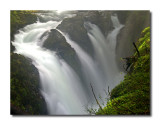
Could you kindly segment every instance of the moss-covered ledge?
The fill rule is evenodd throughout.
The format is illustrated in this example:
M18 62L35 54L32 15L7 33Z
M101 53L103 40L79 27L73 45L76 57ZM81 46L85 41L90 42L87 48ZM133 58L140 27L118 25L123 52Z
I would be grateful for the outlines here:
M138 57L137 51L134 55L136 61L134 63L133 61L132 69L125 75L124 80L111 91L110 100L103 109L103 111L100 110L100 109L95 113L98 115L145 115L150 115L150 27L147 27L142 31L141 36L139 39L136 43L136 46L137 44L140 55L140 57Z
M38 115L42 115L47 114L46 104L45 101L40 92L39 78L39 74L37 69L36 68L32 63L30 59L25 58L25 57L18 54L11 53L11 84L10 82L11 90L11 114L14 115L21 115L19 114L26 115L33 115L31 114Z
M37 17L35 13L36 12L38 11L24 10L11 10L10 13L11 26L10 27L10 38L12 42L14 40L14 36L17 32L18 34L18 30L29 24L35 23L37 21ZM15 48L12 44L11 42L10 45L11 51L12 53L15 49Z

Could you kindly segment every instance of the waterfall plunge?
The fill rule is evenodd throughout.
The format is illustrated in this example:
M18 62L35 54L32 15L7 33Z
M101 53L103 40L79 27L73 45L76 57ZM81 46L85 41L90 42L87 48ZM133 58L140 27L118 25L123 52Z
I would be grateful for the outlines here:
M97 105L94 98L93 97L93 92L92 94L91 89L90 82L93 85L95 93L102 94L103 91L104 93L105 85L105 81L104 81L102 73L99 68L97 64L96 65L96 61L91 58L77 43L72 40L71 39L68 34L64 33L59 30L58 30L65 38L67 42L71 45L72 48L74 48L78 56L82 66L83 78L88 92L87 92L89 97L88 100L89 98L88 102L90 103L94 103L94 105ZM90 106L92 105L88 104L86 105ZM97 106L94 107L98 108Z
M90 83L92 83L95 92L97 96L99 95L104 99L106 96L104 90L108 90L108 85L110 89L114 88L123 78L125 73L121 73L118 69L115 58L115 52L116 44L117 40L116 39L119 32L123 25L120 24L116 15L111 17L113 23L114 29L111 33L108 34L107 38L105 38L101 31L95 24L91 24L90 22L85 22L84 25L88 33L88 35L94 47L95 53L96 53L95 58L95 60L90 57L75 41L71 40L71 39L67 33L64 33L59 30L58 31L65 37L66 41L70 44L72 48L74 48L78 56L80 61L81 61L82 69L84 76L86 87L88 88L88 92L90 100L89 103L93 103L92 107L97 108L98 108L98 106L95 101L93 97L93 93L91 92L91 88Z
M93 102L97 109L98 107L93 97L90 86L90 83L92 83L96 94L105 97L103 89L104 91L109 85L111 89L123 79L123 75L119 73L115 60L115 55L116 37L122 27L119 22L116 16L112 16L112 21L115 29L107 36L107 41L97 26L88 22L85 22L85 27L88 31L88 35L94 47L96 55L95 58L96 60L92 59L80 46L70 39L68 35L60 31L65 37L67 41L75 50L80 60L82 65L82 69L84 76L86 87L89 90L86 92L82 89L82 85L81 81L72 68L63 60L59 58L56 54L56 52L50 51L41 47L43 43L47 37L47 34L42 40L41 37L45 32L49 33L50 29L56 28L61 22L51 21L44 23L39 22L29 25L22 29L19 33L15 35L15 39L13 43L16 49L15 53L21 54L32 59L33 63L37 68L39 72L40 76L41 84L42 88L41 91L46 101L49 114L54 115L54 114L58 115L62 115L66 114L71 115L81 115L86 113L83 106L92 104ZM87 100L90 99L90 101Z
M88 35L91 41L95 51L96 55L95 57L96 61L97 62L100 69L103 73L103 78L106 84L105 88L106 90L108 85L111 89L116 85L123 79L124 73L120 73L120 72L118 69L115 58L115 51L117 40L117 36L120 31L120 29L124 26L120 24L116 14L115 16L111 16L111 18L113 25L114 29L108 35L106 39L105 37L101 31L95 24L91 24L90 22L86 22L84 23L84 27L85 27L88 33Z
M19 31L21 32L17 34L16 33L14 42L12 42L16 49L15 53L17 53L23 55L32 59L34 64L37 68L39 72L40 76L41 83L42 89L41 91L46 101L49 114L64 115L64 114L73 115L85 114L83 105L86 100L86 98L83 91L81 87L81 84L79 78L69 65L58 57L56 54L56 52L50 51L41 47L39 42L44 42L44 40L40 40L41 35L45 32L49 31L54 28L60 24L60 22L51 21L46 23L42 23L38 22L27 26L23 29Z

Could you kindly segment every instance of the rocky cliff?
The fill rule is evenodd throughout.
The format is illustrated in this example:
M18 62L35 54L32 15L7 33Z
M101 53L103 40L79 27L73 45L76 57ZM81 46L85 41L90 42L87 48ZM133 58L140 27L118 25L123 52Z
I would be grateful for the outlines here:
M122 65L120 58L122 57L126 57L132 55L135 51L133 44L133 42L136 42L140 36L141 31L146 27L150 26L151 20L151 15L149 11L120 11L116 12L118 15L120 22L125 25L124 27L119 34L117 40L116 52L117 56L116 58L120 68L122 69L123 66Z
M39 75L38 71L32 63L31 60L22 56L17 54L11 53L11 94L11 114L14 115L32 115L30 114L38 115L42 115L47 114L47 111L45 101L42 96L40 92L40 86Z
M40 92L40 86L39 75L38 71L34 65L32 64L31 60L21 55L13 53L13 52L15 49L13 45L11 44L11 70L10 86L11 94L11 101L10 99L11 107L11 114L14 115L32 115L30 114L38 115L42 115L47 114L47 110L45 101ZM22 28L27 25L36 22L37 18L35 14L33 13L36 11L11 11L11 35L11 41L15 40L14 39L14 35L19 32L17 31L21 28Z

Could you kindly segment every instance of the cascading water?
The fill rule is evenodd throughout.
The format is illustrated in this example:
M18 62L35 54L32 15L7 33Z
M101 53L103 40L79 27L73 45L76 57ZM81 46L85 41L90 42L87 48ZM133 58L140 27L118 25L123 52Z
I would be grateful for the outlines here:
M75 50L81 62L82 66L82 70L84 74L84 78L86 83L86 87L88 87L88 94L92 95L92 96L89 97L93 97L93 94L90 90L91 90L91 88L90 83L94 85L95 93L105 98L106 94L105 96L104 90L107 90L108 88L107 89L108 85L111 89L117 85L123 78L124 74L119 71L116 63L115 56L115 52L116 44L117 40L116 39L119 32L123 25L120 24L116 15L115 15L111 17L113 24L114 28L115 28L112 32L108 34L107 39L106 39L101 31L95 24L91 24L90 22L85 22L84 25L88 33L88 35L94 47L95 53L96 53L95 60L90 57L76 42L72 41L67 33L64 33L58 30L66 39L66 40ZM92 99L90 100L96 104L96 102ZM93 106L96 108L99 108L95 106Z
M13 44L16 48L16 53L21 54L32 59L34 64L37 68L39 71L42 89L41 91L46 101L48 108L49 114L63 115L66 114L76 115L81 114L85 114L84 110L82 108L83 105L86 100L85 97L83 90L81 88L80 80L76 74L67 63L60 59L56 54L57 53L42 48L39 43L44 41L40 41L40 39L41 35L51 29L56 28L56 26L58 26L60 22L51 21L46 23L42 23L38 22L27 26L22 30L20 30L20 33L15 35L15 39L13 43Z
M85 21L84 25L88 33L88 35L93 45L96 54L94 59L89 56L78 44L70 39L69 35L58 30L66 39L66 41L70 44L72 48L74 48L78 56L82 66L82 70L86 87L89 90L86 92L82 88L82 81L79 76L77 76L75 71L62 59L57 56L55 52L45 49L42 46L50 31L50 29L55 29L62 21L50 21L43 23L39 22L29 25L25 27L16 34L14 42L12 42L16 49L15 53L21 54L27 57L32 59L33 63L37 68L39 72L40 76L41 84L41 91L46 101L49 114L63 115L65 114L74 115L87 114L84 111L84 105L91 105L92 101L94 104L92 105L97 105L93 97L90 86L90 83L92 83L96 94L100 94L103 98L105 93L102 91L108 87L112 88L122 80L123 76L118 69L115 59L115 54L116 38L120 30L124 26L119 23L117 16L116 15L111 17L113 22L114 30L108 35L106 40L104 36L96 25ZM41 36L45 34L45 38ZM92 100L88 101L89 97ZM49 20L48 16L46 20ZM45 18L45 15L42 16ZM54 18L51 19L54 20Z
M112 15L111 18L113 25L114 28L113 31L108 34L107 38L105 38L105 37L101 31L95 24L91 24L90 22L86 22L85 21L84 26L88 32L88 35L94 47L94 48L96 55L95 57L99 67L103 73L103 78L106 84L106 88L108 85L111 89L117 85L123 78L124 74L119 71L116 63L115 56L116 52L115 54L116 49L115 51L117 40L117 36L120 31L120 29L124 26L120 24L118 19L117 16L118 15Z
M103 87L105 87L105 83L102 73L99 68L97 64L96 65L96 61L91 58L81 47L72 40L70 39L69 35L64 33L59 30L58 30L66 39L66 41L70 44L72 48L74 48L77 54L82 65L82 70L84 75L83 75L87 89L88 89L89 98L90 98L89 102L93 102L96 100L93 100L93 93L91 92L91 88L90 83L94 86L95 90L94 89L95 93L97 93L101 94L105 88Z

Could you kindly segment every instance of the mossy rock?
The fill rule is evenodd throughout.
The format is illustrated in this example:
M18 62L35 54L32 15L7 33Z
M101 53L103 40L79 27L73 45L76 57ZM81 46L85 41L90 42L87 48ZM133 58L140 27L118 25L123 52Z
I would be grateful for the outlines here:
M132 93L130 93L124 94L124 95L113 99L107 103L107 105L103 110L103 111L100 110L95 114L100 115L107 115L105 114L110 115L149 115L150 113L150 97L147 92L141 91L136 91Z
M116 52L116 58L119 65L119 68L123 70L123 65L120 59L122 57L127 57L133 55L136 50L134 50L134 47L132 43L138 41L139 37L141 37L141 31L145 28L149 26L150 26L151 18L150 19L151 13L148 11L129 11L123 12L125 11L121 11L117 13L120 21L121 22L125 25L124 27L118 35L117 39Z
M17 54L11 53L11 114L14 115L42 115L47 114L47 110L45 101L40 92L40 87L39 83L40 83L39 79L39 75L38 71L35 67L31 62L30 60L21 55Z
M25 10L21 11L23 10L11 10L10 12L11 24L11 28L10 26L11 30L10 29L11 33L10 31L11 39L12 42L14 40L14 36L17 32L18 34L18 30L24 27L29 24L35 23L37 21L37 17L35 13L36 12L38 11ZM13 52L12 50L11 52Z
M110 100L103 109L103 111L99 110L99 111L95 113L98 115L130 115L150 115L150 27L146 27L142 32L141 38L136 42L137 46L138 49L140 53L140 58L137 54L137 52L135 52L134 57L135 57L135 61L132 66L133 70L126 74L123 81L114 88L111 92Z

